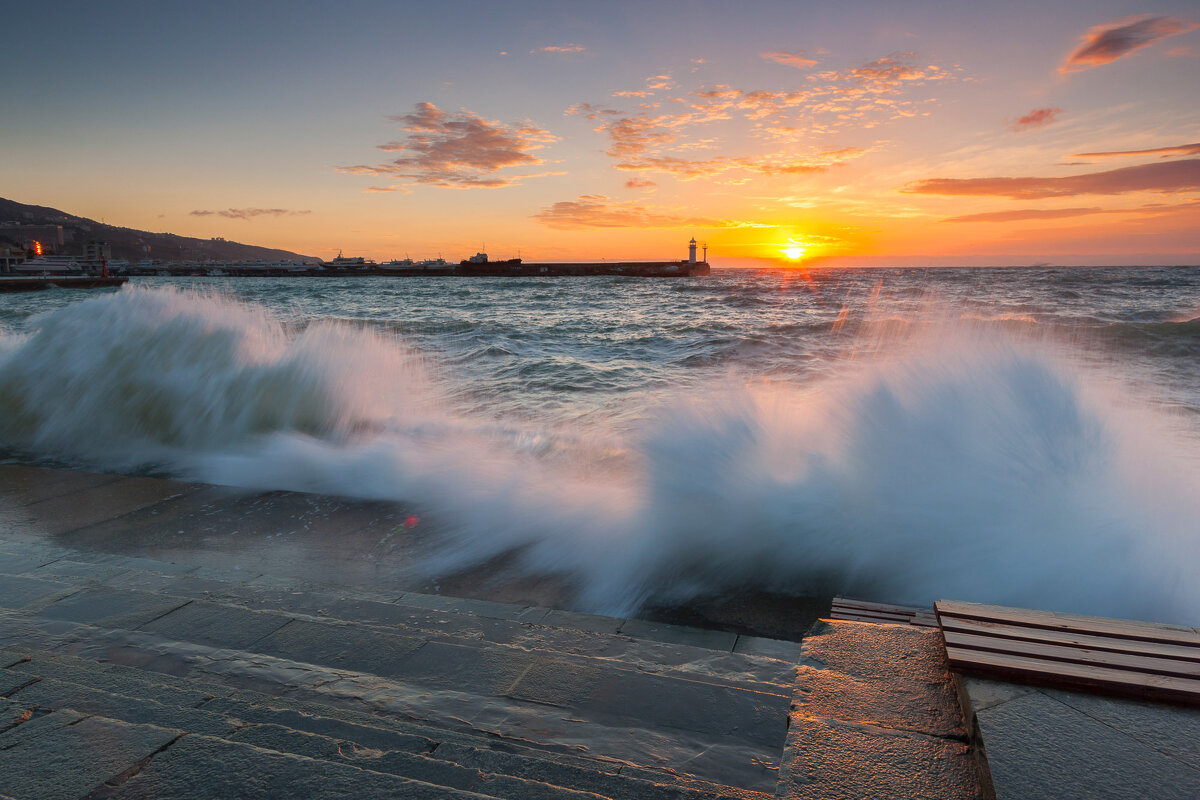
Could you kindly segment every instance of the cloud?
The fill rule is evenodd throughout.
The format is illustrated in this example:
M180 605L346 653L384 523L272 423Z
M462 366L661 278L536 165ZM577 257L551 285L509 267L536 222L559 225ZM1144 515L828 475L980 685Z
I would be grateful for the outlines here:
M1080 45L1059 68L1060 74L1079 72L1109 63L1168 37L1188 32L1199 27L1198 23L1167 17L1133 17L1113 23L1093 27L1083 37Z
M908 193L963 196L994 196L1028 199L1093 194L1107 195L1143 191L1169 193L1200 190L1200 158L1132 166L1113 170L1063 177L1000 177L957 179L934 178L915 182L904 187L902 191Z
M1164 158L1176 155L1200 155L1200 143L1193 143L1181 145L1147 149L1120 151L1110 151L1073 154L1069 157L1076 158L1092 158L1117 157L1131 155L1159 155Z
M1034 128L1043 127L1054 122L1062 112L1062 108L1052 107L1035 109L1021 117L1011 124L1010 129L1017 132Z
M1181 211L1194 211L1200 209L1200 200L1176 204L1152 204L1130 209L1105 209L1097 207L1054 209L1024 209L979 213L948 218L941 221L963 223L988 222L1009 222L1067 218L1100 214L1128 214L1151 215L1166 214Z
M633 178L625 181L625 187L631 189L649 189L657 187L657 183L652 180L644 178Z
M566 111L596 122L594 130L609 137L608 154L620 170L661 172L685 180L719 177L726 183L748 182L755 175L779 176L822 172L844 164L882 145L881 141L865 147L814 147L813 142L827 142L841 131L861 132L883 122L925 113L920 107L934 98L917 99L917 87L957 79L959 70L917 61L914 53L902 53L841 70L828 70L804 76L798 86L781 90L737 88L726 84L703 85L681 95L664 97L660 102L642 103L634 111L622 111L591 103L579 103ZM698 158L695 151L722 149L724 135L767 142L758 156L733 152L726 156ZM669 85L669 75L648 77L644 88L614 93L619 96L640 98Z
M193 216L203 217L208 216L218 216L226 218L247 221L258 217L267 216L277 217L286 216L298 216L310 214L312 210L295 210L275 208L271 209L257 208L247 208L237 209L232 208L223 210L194 210L188 213Z
M391 193L399 191L399 188L395 186L370 186L363 190L366 193Z
M581 45L570 43L572 44L547 46L530 51L530 53L537 53L539 52L557 54L575 54L587 52L587 48Z
M682 215L666 210L633 202L614 201L604 195L581 195L577 200L556 202L535 214L531 217L550 227L565 230L601 228L704 228L775 227L761 224Z
M508 125L485 120L470 112L448 113L425 101L417 105L413 113L389 118L402 124L406 135L401 141L380 145L378 149L403 155L383 164L340 167L342 172L402 178L421 184L459 188L493 188L513 185L523 178L538 177L534 174L497 174L507 168L536 166L545 163L533 153L560 138L529 122Z
M1047 219L1055 219L1105 213L1104 209L1093 207L1091 208L1040 209L1026 209L980 213L947 218L943 222L1008 222Z
M652 171L670 174L682 180L715 177L731 171L744 171L771 177L776 176L820 173L844 164L869 152L864 148L845 147L802 156L787 152L751 157L717 157L709 159L691 159L669 156L652 156L629 159L616 163L616 169L635 171Z
M783 65L804 69L815 66L819 61L805 57L803 51L794 52L780 51L767 51L759 54L761 58Z

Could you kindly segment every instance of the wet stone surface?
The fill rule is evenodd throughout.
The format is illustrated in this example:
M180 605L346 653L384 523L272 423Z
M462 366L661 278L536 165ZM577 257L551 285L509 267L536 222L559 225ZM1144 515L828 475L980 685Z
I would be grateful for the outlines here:
M1106 800L1149 798L1156 800L1183 800L1200 796L1200 709L1028 686L1000 681L967 678L962 682L971 703L978 732L987 753L988 766L998 800L1036 800L1072 797Z

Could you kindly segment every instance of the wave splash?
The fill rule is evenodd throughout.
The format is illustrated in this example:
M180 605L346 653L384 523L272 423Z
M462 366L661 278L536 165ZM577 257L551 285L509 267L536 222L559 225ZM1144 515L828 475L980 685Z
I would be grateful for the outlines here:
M513 552L526 570L567 575L583 608L622 615L649 600L682 602L691 597L748 587L798 594L833 592L923 605L941 597L1170 621L1196 620L1200 595L1187 569L1197 563L1200 469L1168 419L1095 381L1050 347L952 329L808 386L715 385L708 397L684 397L653 411L634 432L613 429L573 438L499 419L469 418L446 410L447 389L400 342L361 328L319 322L294 331L255 306L196 292L129 288L71 305L36 322L31 333L0 342L0 441L42 455L116 469L153 466L212 483L332 493L419 503L446 523L442 541L425 566L433 573L461 568ZM622 454L614 462L597 460L599 451Z

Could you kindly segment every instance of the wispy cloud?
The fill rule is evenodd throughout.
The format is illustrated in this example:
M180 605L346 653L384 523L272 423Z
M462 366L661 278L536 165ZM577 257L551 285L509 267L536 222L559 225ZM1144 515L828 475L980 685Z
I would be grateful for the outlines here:
M625 187L631 189L651 189L657 187L657 183L655 181L644 178L636 177L630 179L625 182Z
M646 98L651 97L658 92L675 88L675 83L669 74L651 76L645 79L645 85L643 89L614 91L612 97L631 98Z
M759 54L761 58L783 65L804 69L814 67L818 62L817 60L806 57L803 51L792 52L782 51L767 51Z
M1073 154L1071 158L1094 158L1152 155L1158 155L1163 158L1180 155L1200 155L1200 143L1188 144L1155 148L1123 151L1110 151Z
M417 105L413 113L389 118L402 124L404 139L378 146L382 150L403 155L383 164L340 167L342 172L404 178L419 184L459 188L493 188L513 185L523 178L538 177L534 174L497 174L508 168L537 166L545 163L533 153L560 138L528 121L507 125L486 120L470 112L449 113L437 108L434 104L426 102Z
M957 79L959 70L918 61L913 53L901 53L843 69L832 69L804 76L797 87L780 90L737 88L726 84L703 85L685 93L640 103L634 111L623 111L588 102L572 106L566 113L582 115L596 123L594 130L609 137L607 152L619 170L657 172L685 180L720 177L723 183L744 183L756 175L776 176L822 172L847 163L885 144L878 141L868 146L850 147L818 146L843 131L860 132L890 120L926 113L920 106L933 100L920 87ZM696 151L724 149L727 135L740 126L742 137L768 142L760 156L736 153L714 157L697 157ZM647 78L646 88L616 93L621 96L644 98L668 83L669 75Z
M1096 207L1089 208L1041 209L1022 209L1003 211L979 213L948 218L942 221L961 223L988 222L1008 222L1066 218L1105 213L1104 209Z
M1143 17L1130 18L1091 28L1082 38L1081 44L1067 58L1059 69L1060 74L1079 72L1109 63L1166 38L1196 29L1200 24L1171 17Z
M585 46L573 43L562 45L552 45L539 48L530 51L530 53L575 54L583 53L588 50Z
M199 217L216 216L231 219L247 221L263 216L274 217L306 215L312 213L311 210L297 210L274 208L269 209L261 208L244 208L238 209L230 208L222 210L194 210L189 212L190 215Z
M1151 215L1168 214L1183 211L1190 212L1200 210L1200 200L1176 204L1156 204L1124 209L1108 209L1097 207L1054 209L1021 209L964 215L944 219L943 222L968 223L1005 223L1009 222L1059 219L1102 214L1124 214Z
M1018 119L1010 125L1011 130L1018 132L1035 128L1043 127L1054 122L1062 112L1062 108L1048 107L1033 110Z
M1200 190L1200 158L1132 166L1113 170L1062 177L995 177L956 179L937 178L918 181L904 187L902 191L909 193L962 196L993 196L1027 199L1094 194L1109 195L1145 191L1149 192L1172 193Z
M775 227L770 225L685 215L671 209L665 209L633 202L615 201L604 195L581 195L576 200L556 202L535 214L531 217L552 228L567 230L602 228L710 228Z

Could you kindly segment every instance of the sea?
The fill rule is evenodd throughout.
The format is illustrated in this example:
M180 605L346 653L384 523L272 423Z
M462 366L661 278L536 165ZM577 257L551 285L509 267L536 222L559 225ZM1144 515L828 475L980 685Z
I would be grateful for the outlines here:
M1200 268L721 269L697 278L135 278L120 290L0 294L0 458L10 461L173 477L254 489L284 489L399 502L437 523L438 536L422 557L431 572L469 569L499 557L532 575L555 575L573 588L577 608L613 614L746 589L800 597L834 593L924 606L941 597L1189 624L1200 621Z

